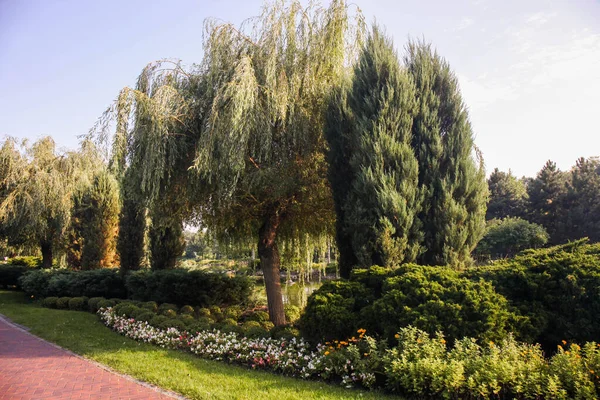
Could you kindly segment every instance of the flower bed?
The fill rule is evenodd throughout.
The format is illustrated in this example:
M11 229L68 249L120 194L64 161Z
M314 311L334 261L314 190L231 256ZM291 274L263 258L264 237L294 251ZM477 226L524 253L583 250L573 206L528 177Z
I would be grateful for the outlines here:
M164 348L177 349L191 352L204 358L246 365L254 369L266 369L286 375L305 379L318 378L339 381L346 387L360 386L371 387L375 382L375 373L363 371L361 367L366 365L355 358L368 358L370 353L362 348L372 345L373 340L361 332L359 338L333 346L319 345L313 349L304 339L275 339L269 338L251 339L239 336L235 333L226 333L215 330L192 333L174 328L160 329L134 319L116 315L112 308L103 308L97 311L103 323L117 332L132 339L158 345ZM331 355L337 350L338 358Z

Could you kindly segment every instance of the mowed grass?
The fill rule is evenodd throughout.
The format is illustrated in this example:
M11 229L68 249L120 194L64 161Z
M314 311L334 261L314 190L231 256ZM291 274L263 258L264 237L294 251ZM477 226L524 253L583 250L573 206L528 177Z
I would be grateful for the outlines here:
M156 346L137 342L115 333L103 325L96 316L90 313L43 308L34 302L29 301L22 292L0 291L0 312L15 322L29 328L31 333L70 350L85 357L106 365L122 373L128 374L136 378L179 393L191 399L258 399L262 400L313 399L399 399L379 392L370 392L346 389L321 382L299 380L261 371L255 371L241 367L220 362L205 360L184 352L162 349Z

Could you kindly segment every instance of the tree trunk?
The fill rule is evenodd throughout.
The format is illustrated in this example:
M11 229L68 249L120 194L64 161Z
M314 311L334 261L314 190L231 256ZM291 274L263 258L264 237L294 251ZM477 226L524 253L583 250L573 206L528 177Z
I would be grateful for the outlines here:
M51 242L46 242L44 241L40 243L42 256L42 268L52 268L53 258L52 246Z
M280 210L275 207L267 213L263 224L259 230L259 234L258 253L264 277L267 295L267 301L270 318L275 326L280 326L286 324L282 295L280 277L280 257L276 240L278 230L281 220Z

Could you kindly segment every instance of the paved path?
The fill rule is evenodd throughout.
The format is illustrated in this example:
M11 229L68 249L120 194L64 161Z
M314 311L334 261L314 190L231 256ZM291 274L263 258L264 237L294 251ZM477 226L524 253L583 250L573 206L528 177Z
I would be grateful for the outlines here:
M127 377L109 371L92 362L83 359L70 352L34 336L0 317L0 399L133 399L174 399L169 394L158 390Z

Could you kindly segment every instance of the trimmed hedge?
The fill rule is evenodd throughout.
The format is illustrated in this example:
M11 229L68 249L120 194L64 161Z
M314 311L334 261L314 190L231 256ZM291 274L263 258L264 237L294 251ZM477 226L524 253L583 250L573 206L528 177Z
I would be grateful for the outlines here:
M189 304L196 306L207 307L212 305L233 304L244 304L248 302L251 291L251 284L249 279L245 277L229 277L225 275L198 271L189 271L181 269L173 270L139 271L129 274L126 280L126 286L129 294L129 298L144 301L154 301L158 303L171 303L181 306Z
M7 263L9 264L23 266L31 268L36 268L41 267L42 263L42 259L41 257L31 256L19 256L8 259Z
M20 290L19 278L24 274L31 269L30 267L21 265L0 265L0 287L15 287Z
M126 297L126 290L118 270L108 269L100 269L89 271L49 270L40 270L30 271L24 274L19 280L22 288L27 294L39 297L57 296L58 297L79 297L83 296L90 297L121 298Z

